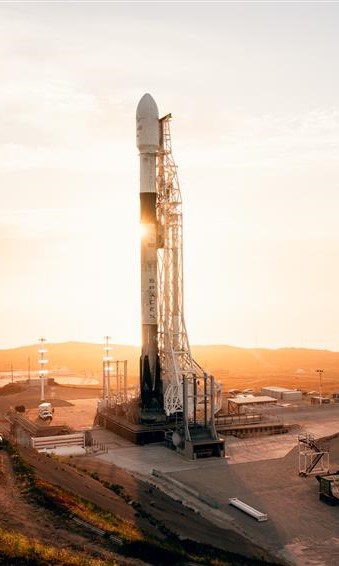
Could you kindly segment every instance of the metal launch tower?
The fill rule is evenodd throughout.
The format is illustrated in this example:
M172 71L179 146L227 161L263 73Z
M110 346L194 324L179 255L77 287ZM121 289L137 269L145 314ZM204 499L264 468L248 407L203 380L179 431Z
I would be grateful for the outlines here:
M160 120L160 145L158 157L157 196L157 214L160 246L158 252L158 303L159 311L158 344L162 380L164 391L164 409L167 416L183 411L183 378L188 378L201 374L201 369L192 358L184 317L183 286L183 249L182 202L176 167L172 153L170 130L170 114Z
M183 289L183 251L182 228L182 202L176 167L172 154L170 130L170 114L160 120L160 146L158 155L157 188L157 213L159 237L158 264L158 303L159 313L158 344L162 382L164 390L164 409L167 416L183 410L182 380L184 375L193 374L193 363L184 318Z

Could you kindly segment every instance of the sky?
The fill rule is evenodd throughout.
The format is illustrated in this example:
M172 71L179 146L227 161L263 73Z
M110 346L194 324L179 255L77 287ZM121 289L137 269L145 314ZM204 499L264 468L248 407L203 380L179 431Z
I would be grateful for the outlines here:
M51 342L74 340L101 342L108 334L114 343L140 344L140 291L139 160L135 142L135 109L144 92L151 92L162 115L172 112L172 144L182 192L184 217L185 318L191 344L228 344L247 347L306 347L339 350L339 76L337 70L339 51L339 2L141 2L0 2L0 349L34 343L41 335Z

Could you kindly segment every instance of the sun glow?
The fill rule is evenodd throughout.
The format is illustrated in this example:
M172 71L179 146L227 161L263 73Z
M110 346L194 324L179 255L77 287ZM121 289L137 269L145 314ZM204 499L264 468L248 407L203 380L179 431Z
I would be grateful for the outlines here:
M146 224L141 224L140 223L139 228L140 239L144 239L146 236L148 232L148 229Z

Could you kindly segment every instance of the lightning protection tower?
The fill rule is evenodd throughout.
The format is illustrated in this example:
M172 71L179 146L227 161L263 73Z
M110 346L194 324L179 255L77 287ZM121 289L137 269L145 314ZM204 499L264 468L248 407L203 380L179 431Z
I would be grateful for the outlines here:
M113 359L110 353L112 349L110 342L111 336L104 336L103 355L103 398L107 403L111 397L111 385L112 359Z
M39 367L39 371L38 373L40 381L40 389L41 393L40 395L41 401L45 401L45 378L48 374L48 370L46 369L46 365L48 362L46 355L48 351L45 345L47 339L42 337L40 339L39 337L40 347L38 351L39 353L39 361L38 359Z

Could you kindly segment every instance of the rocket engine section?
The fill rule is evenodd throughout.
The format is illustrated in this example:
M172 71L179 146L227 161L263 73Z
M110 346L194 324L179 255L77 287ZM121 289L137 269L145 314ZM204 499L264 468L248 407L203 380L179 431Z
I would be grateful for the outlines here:
M157 105L154 100L149 94L145 94L141 99L138 105L136 114L137 132L137 145L140 156L140 217L142 233L141 246L141 312L142 334L142 348L140 362L140 384L142 408L146 409L162 408L162 391L160 375L160 367L158 349L158 308L157 285L157 228L156 205L157 194L156 189L156 162L160 141L159 116Z

